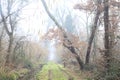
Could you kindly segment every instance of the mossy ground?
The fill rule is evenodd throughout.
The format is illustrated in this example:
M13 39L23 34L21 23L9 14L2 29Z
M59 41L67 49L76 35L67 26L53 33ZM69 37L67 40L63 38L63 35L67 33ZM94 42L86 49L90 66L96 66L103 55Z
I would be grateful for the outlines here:
M50 77L52 80L68 80L72 75L69 74L69 75L66 73L64 71L66 71L65 68L63 68L62 66L53 62L48 62L46 65L45 64L41 71L39 73L37 73L36 78L37 80L49 80ZM75 80L74 78L73 80ZM64 70L64 71L63 70Z

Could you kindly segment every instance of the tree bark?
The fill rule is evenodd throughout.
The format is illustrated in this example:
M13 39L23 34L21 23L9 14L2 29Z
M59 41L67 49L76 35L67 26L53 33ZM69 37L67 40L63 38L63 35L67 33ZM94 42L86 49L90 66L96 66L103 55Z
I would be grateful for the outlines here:
M84 64L79 55L78 54L77 52L76 54L75 48L72 46L66 46L64 43L64 46L68 48L71 52L71 53L75 55L75 57L79 65L81 70L85 69L84 68Z
M99 17L101 12L100 7L101 9L101 3L102 2L98 1L97 8L97 12L96 13L94 22L92 31L88 42L87 53L86 52L85 64L89 64L90 58L91 49L93 40L95 35L96 30L98 26L97 23L98 25Z
M0 35L0 52L2 49L2 40L4 33L4 27L3 27L1 32Z
M13 35L11 35L13 34L9 35L9 40L8 51L6 52L8 52L6 57L5 66L9 66L10 60L10 56L12 52L12 50L13 46L12 48L13 42Z
M104 43L105 51L106 49L104 56L105 60L106 64L105 62L105 67L107 70L108 71L110 66L109 62L110 64L110 37L109 32L110 34L109 30L110 26L109 28L109 0L104 0L104 29L105 33L104 34L104 40L105 38Z

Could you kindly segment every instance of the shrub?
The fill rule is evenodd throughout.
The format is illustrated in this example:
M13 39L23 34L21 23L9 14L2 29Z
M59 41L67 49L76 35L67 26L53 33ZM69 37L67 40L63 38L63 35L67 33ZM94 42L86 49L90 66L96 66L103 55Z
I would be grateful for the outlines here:
M105 70L101 70L99 69L95 72L96 76L94 76L94 79L97 80L120 80L120 61L116 59L113 59L110 64L109 72L105 72Z
M0 80L17 80L18 79L18 75L17 72L13 71L10 71L10 72L6 69L1 67L0 70Z

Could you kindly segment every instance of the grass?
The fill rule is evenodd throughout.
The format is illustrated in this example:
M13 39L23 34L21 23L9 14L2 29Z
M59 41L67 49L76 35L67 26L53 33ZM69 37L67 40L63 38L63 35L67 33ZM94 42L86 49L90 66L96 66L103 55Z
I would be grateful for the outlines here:
M41 71L37 73L36 78L38 80L49 80L50 76L52 80L68 80L68 75L61 70L62 69L66 70L60 65L56 64L53 62L49 62L45 65L44 66ZM60 68L61 68L61 69L60 70Z
M13 70L9 70L8 68L0 67L0 80L18 80L18 79L22 74L23 76L28 73L28 70L27 69Z

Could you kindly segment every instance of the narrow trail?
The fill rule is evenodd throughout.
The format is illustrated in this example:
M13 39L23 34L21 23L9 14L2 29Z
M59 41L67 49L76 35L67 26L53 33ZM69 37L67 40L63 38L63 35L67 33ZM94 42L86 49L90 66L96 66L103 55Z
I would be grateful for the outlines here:
M70 70L64 68L62 65L54 63L55 62L49 62L48 64L44 65L41 71L36 74L36 80L84 80L80 78L79 75L76 75L78 74Z
M69 69L65 68L61 65L53 62L49 62L42 67L43 68L37 68L39 69L36 68L30 71L25 75L21 78L17 80L83 80L85 79L81 79L80 75L73 71Z

